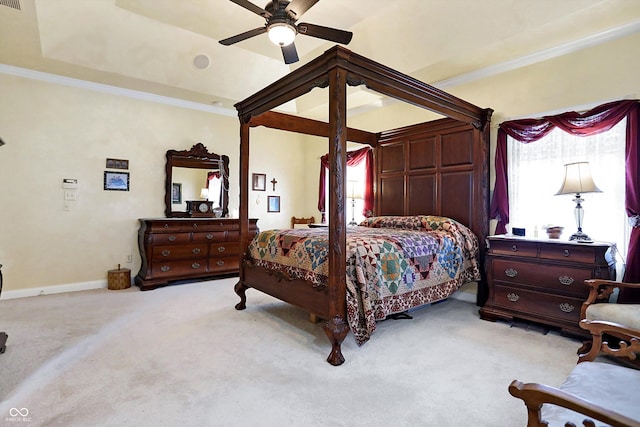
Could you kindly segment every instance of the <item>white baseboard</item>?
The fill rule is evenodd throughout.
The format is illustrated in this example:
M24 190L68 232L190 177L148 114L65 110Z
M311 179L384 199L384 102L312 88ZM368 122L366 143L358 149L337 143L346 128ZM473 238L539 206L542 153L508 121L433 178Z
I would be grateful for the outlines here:
M28 297L77 291L107 288L108 284L107 280L97 280L99 281L83 282L51 286L13 290L3 290L1 297L2 300Z

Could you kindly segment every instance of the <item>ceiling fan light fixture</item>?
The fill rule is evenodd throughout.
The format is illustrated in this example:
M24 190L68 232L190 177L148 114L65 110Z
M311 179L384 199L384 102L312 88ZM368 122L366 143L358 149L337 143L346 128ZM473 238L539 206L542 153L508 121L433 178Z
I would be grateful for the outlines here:
M268 37L275 45L280 46L286 46L291 44L294 40L296 35L296 31L294 27L287 23L274 23L269 26L268 31Z

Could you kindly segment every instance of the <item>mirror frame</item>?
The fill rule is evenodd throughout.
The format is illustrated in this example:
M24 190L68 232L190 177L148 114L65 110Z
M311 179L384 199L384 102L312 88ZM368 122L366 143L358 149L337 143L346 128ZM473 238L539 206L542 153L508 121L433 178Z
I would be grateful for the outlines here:
M184 211L172 211L171 195L172 191L172 167L182 167L204 169L219 169L221 160L223 165L223 178L222 193L224 194L222 206L222 217L228 217L228 207L229 197L228 193L229 183L229 157L225 155L221 155L208 152L207 148L201 143L197 143L189 150L168 150L166 154L166 175L165 198L165 214L167 218L178 217L189 217L188 212Z

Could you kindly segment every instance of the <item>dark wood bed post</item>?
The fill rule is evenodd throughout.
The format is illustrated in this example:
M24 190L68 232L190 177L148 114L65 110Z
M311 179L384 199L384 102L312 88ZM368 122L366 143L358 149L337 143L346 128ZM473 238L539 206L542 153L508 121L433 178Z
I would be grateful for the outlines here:
M323 325L324 330L332 345L332 349L327 359L329 363L335 366L343 364L344 360L341 350L341 344L349 330L346 318L346 265L345 261L346 247L346 233L344 212L345 202L346 144L346 70L337 67L329 72L329 158L334 160L329 162L329 188L333 191L329 191L329 209L332 226L328 228L329 247L328 255L329 267L328 287L329 295L329 317Z
M239 184L241 189L240 194L239 219L240 221L240 263L239 280L234 289L241 300L235 307L238 311L246 308L246 291L248 288L243 284L244 278L244 271L242 264L245 252L249 244L249 215L248 211L249 187L249 144L250 126L248 122L243 121L243 117L241 117L240 136L240 167Z
M481 166L479 184L474 178L471 199L475 208L468 224L478 236L481 249L485 248L485 238L488 233L488 161L489 124L492 110L480 108L456 97L350 51L340 46L335 46L322 55L235 105L241 123L240 140L240 245L241 249L240 280L234 289L241 299L235 309L242 310L246 305L246 290L251 287L303 308L327 320L322 327L333 345L327 361L333 365L340 365L345 361L341 351L341 344L349 331L346 306L346 218L344 214L345 204L346 140L372 145L379 156L381 134L346 128L346 86L364 85L369 89L440 114L475 128L474 141L478 142L480 132L484 142L481 155L474 158ZM328 230L329 242L328 255L329 273L326 293L318 292L309 282L299 279L283 280L283 274L273 274L262 267L256 266L245 256L249 245L249 220L248 216L249 188L249 130L255 125L328 138L330 159L329 206L332 223ZM316 88L325 88L329 87L329 123L277 113L271 110ZM415 125L414 130L420 133L423 125ZM395 129L386 132L394 135Z

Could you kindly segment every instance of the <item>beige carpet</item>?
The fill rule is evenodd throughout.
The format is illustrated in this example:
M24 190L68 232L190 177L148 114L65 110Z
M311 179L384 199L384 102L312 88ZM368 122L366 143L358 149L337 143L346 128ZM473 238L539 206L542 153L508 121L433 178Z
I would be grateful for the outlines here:
M7 350L0 358L0 426L317 426L524 426L526 418L524 404L507 393L507 385L514 379L558 385L575 364L578 342L551 332L545 336L541 332L479 320L475 304L452 299L411 312L414 320L390 320L380 323L370 342L359 348L350 334L342 345L346 363L336 368L325 361L331 347L320 325L310 323L305 312L250 289L245 312L233 309L238 299L232 290L236 278L172 286L142 293L136 287L122 291L96 290L0 301L0 328L9 334ZM12 408L29 410L27 418L12 417Z

